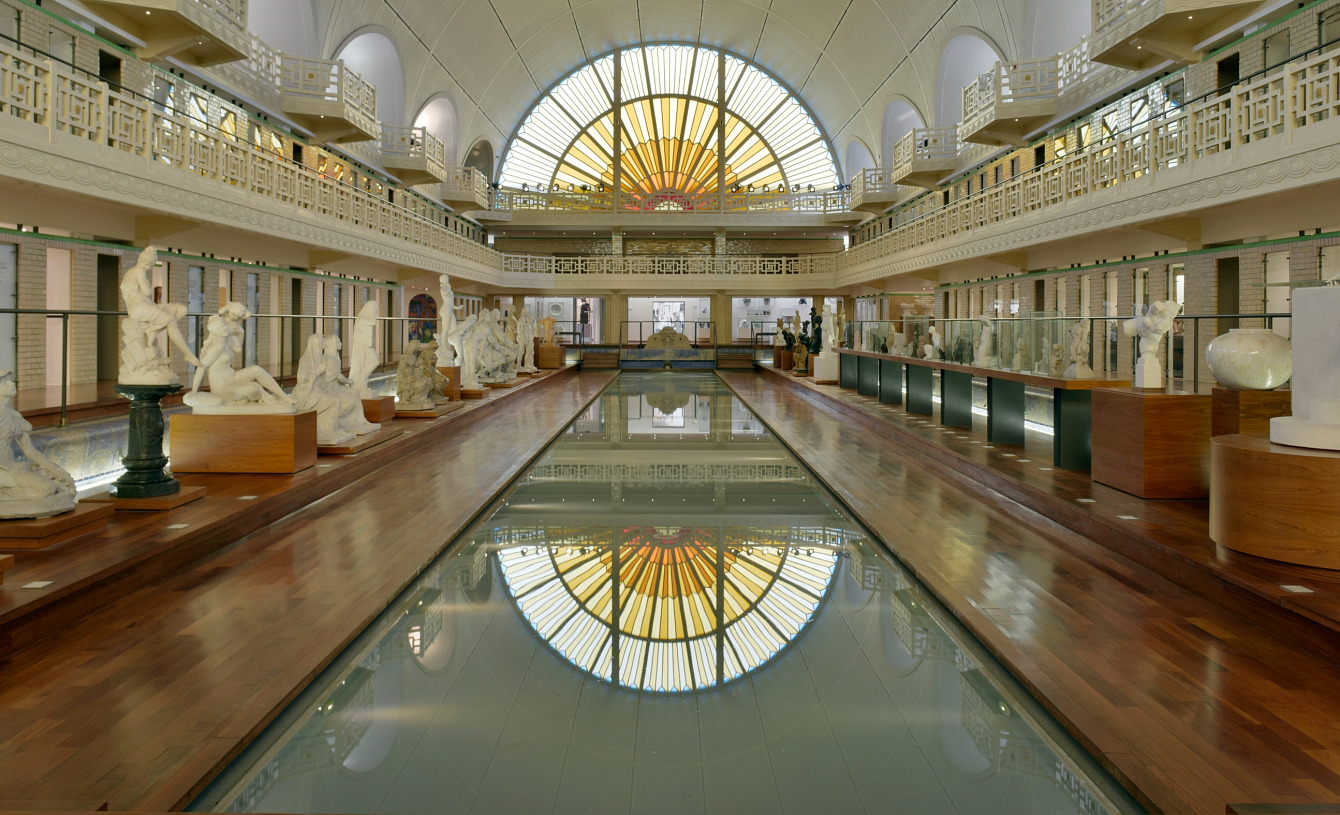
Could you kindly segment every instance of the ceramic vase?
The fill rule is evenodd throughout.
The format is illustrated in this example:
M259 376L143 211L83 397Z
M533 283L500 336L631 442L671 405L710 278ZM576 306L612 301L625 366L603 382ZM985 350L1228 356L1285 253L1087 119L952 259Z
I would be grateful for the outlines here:
M1292 353L1290 341L1268 329L1233 329L1211 341L1206 351L1207 361L1216 380L1224 387L1234 390L1271 390L1284 384L1292 375Z

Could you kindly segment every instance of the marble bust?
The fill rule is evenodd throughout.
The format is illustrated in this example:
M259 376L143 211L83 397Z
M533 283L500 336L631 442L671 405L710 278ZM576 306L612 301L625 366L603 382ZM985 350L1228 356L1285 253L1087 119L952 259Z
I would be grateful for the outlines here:
M13 372L0 372L0 518L43 518L73 510L76 502L76 491L73 478L36 448L30 436L32 425L12 406L17 390ZM26 459L15 456L15 444Z
M1163 388L1163 375L1158 350L1163 337L1173 326L1175 319L1181 310L1181 305L1174 300L1152 302L1144 315L1123 322L1123 333L1129 337L1139 336L1139 358L1136 365L1134 386L1138 388Z
M1061 376L1068 379L1095 379L1095 373L1088 363L1090 349L1089 328L1088 320L1081 319L1071 324L1068 330L1070 342L1070 363Z
M294 413L295 402L262 367L254 365L235 370L233 364L242 351L243 322L252 316L246 307L236 302L229 302L207 321L207 336L201 348L200 365L196 368L191 389L182 400L198 414L271 414ZM199 391L207 375L209 391Z
M193 366L201 367L201 362L190 349L179 327L179 322L186 313L186 306L179 303L154 303L149 271L157 261L156 248L151 246L142 251L136 263L124 276L119 288L128 313L121 325L122 340L118 383L122 385L176 385L181 382L157 344L158 335L166 333L171 345L178 349Z

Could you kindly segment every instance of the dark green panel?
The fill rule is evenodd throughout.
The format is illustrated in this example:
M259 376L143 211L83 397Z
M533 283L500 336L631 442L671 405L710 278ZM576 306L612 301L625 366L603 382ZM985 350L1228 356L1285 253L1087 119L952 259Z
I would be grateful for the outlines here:
M878 391L879 373L878 359L872 357L860 356L859 361L858 392L863 395L877 395Z
M962 371L941 370L941 425L962 428L972 428L972 375Z
M1057 388L1054 392L1054 466L1060 469L1075 470L1089 470L1091 466L1091 416L1092 394L1090 390L1074 391Z
M933 413L933 383L932 368L922 365L908 364L907 369L907 383L906 408L909 413L929 415Z
M903 364L892 360L879 360L879 391L878 396L880 402L890 404L901 404L903 399L902 389L903 385Z
M840 366L839 375L839 383L841 388L849 389L853 389L857 388L858 382L858 366L860 357L853 354L839 353Z
M988 440L994 444L1021 445L1025 443L1025 388L1022 382L1007 380L988 376L987 384Z

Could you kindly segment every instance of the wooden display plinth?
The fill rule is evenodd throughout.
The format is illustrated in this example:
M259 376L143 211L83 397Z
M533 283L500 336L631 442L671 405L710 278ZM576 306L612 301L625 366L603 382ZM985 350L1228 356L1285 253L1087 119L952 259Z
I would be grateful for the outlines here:
M382 424L394 418L396 414L395 401L394 395L362 400L364 417L367 421L378 424Z
M108 503L81 503L76 504L74 509L63 514L39 519L17 519L0 521L0 549L42 549L98 530L106 526L108 519L116 510Z
M1340 569L1340 491L1334 486L1340 482L1340 456L1338 452L1272 444L1267 436L1238 434L1215 437L1211 441L1211 485L1209 521L1209 537L1226 548L1269 559L1329 569Z
M564 349L558 345L550 346L540 345L537 351L536 358L536 366L542 369L557 369L563 367L564 353Z
M404 433L403 429L385 428L379 431L359 436L343 444L317 446L317 452L321 455L341 455L354 454L387 441Z
M1212 389L1212 436L1239 434L1258 434L1269 435L1271 418L1292 415L1292 390L1242 391L1216 387Z
M464 407L464 403L460 401L439 404L432 408L420 410L397 410L395 414L397 418L421 418L434 419Z
M1092 391L1092 480L1143 498L1203 498L1209 494L1208 464L1210 429L1211 396L1185 392L1130 388L1103 388Z
M82 499L80 503L109 503L116 511L169 511L191 502L205 497L208 488L201 486L189 486L183 485L179 491L169 495L146 498L118 498L105 491Z
M448 384L443 392L451 401L459 401L461 398L460 392L461 370L460 366L445 366L436 368L441 373L448 378Z
M173 417L171 423L171 467L174 472L224 473L294 473L315 465L317 453L317 415L315 410L292 414L224 415L181 414Z
M510 388L515 387L520 383L516 378L505 382L495 383L485 383L488 388Z
M794 366L794 351L791 351L783 349L774 349L774 359L773 364L775 368L785 371L790 371Z
M481 399L485 398L488 392L488 388L474 389L461 388L461 395L463 399Z
M12 568L14 564L14 556L10 555L0 555L0 584L3 584L4 580L4 573Z

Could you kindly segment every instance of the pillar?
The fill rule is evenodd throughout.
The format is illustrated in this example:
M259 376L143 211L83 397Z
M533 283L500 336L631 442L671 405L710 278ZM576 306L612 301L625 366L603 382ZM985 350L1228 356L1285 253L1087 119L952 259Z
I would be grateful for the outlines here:
M711 317L715 324L715 343L719 345L729 345L735 343L735 329L733 323L733 297L723 292L717 292L712 296Z
M617 292L610 292L604 296L604 342L608 344L618 344L622 342L621 333L622 323L628 318L628 307L627 296Z

